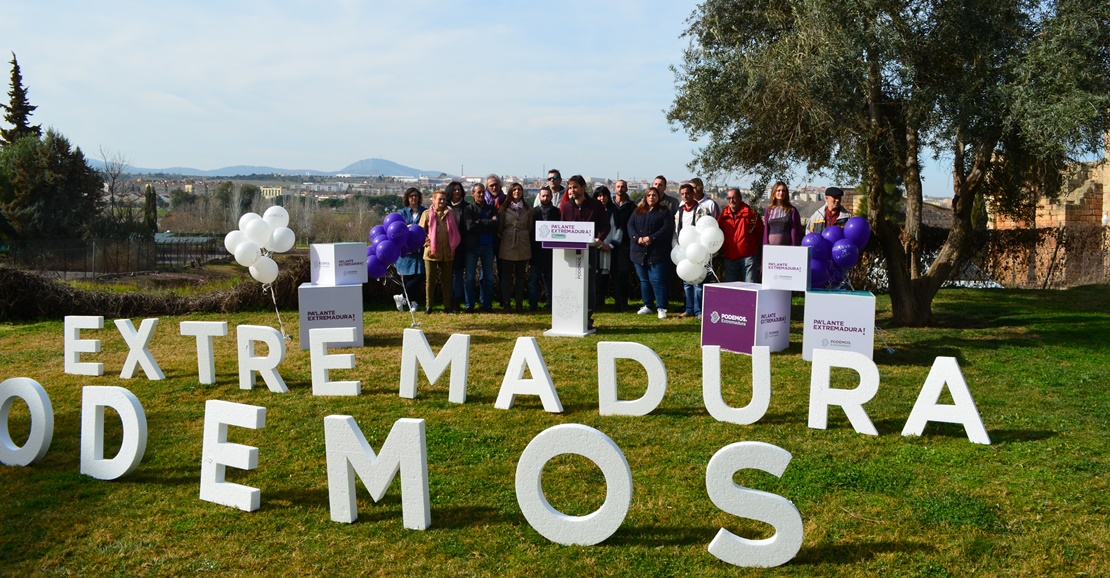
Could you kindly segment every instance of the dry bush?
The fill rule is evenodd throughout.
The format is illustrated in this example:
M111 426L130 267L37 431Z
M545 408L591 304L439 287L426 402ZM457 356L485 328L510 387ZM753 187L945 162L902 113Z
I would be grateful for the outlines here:
M142 293L114 293L83 290L37 274L9 267L0 267L0 321L5 322L33 320L47 318L57 319L69 315L98 315L115 318L172 315L200 312L232 313L242 311L264 310L273 307L275 297L280 308L297 308L297 287L309 279L309 261L304 256L292 256L281 259L278 279L272 284L273 297L256 283L242 283L233 288L194 296Z

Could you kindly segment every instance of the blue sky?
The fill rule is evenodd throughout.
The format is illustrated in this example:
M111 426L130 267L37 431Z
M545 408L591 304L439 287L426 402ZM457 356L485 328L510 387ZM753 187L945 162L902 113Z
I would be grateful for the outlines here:
M680 63L687 40L679 38L696 1L654 1L466 2L446 0L376 1L310 1L79 2L0 0L0 39L6 95L11 51L18 57L31 102L39 107L31 120L58 129L93 158L103 150L124 155L132 165L153 168L177 166L211 169L232 165L264 165L294 169L338 170L362 158L380 157L425 170L534 176L549 168L598 177L649 178L661 173L674 180L693 176L686 167L697 144L667 124L663 113L674 97L674 77L668 67ZM951 196L946 167L930 162L926 172L925 195ZM830 176L790 175L791 186L839 184ZM749 177L733 176L728 184L749 185Z

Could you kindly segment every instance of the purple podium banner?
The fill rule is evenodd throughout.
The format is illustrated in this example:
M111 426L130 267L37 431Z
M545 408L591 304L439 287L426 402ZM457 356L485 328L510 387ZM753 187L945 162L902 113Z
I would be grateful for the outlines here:
M773 351L780 351L789 347L790 291L765 289L759 284L732 282L704 285L702 323L702 345L718 345L724 350L750 355L753 346L768 346Z

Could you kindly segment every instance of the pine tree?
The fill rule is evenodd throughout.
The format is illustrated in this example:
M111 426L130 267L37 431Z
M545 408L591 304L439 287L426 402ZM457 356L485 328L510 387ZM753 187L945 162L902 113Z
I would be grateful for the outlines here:
M37 107L28 102L26 89L23 85L20 68L14 52L12 54L11 89L8 93L10 98L8 105L0 104L0 108L4 110L4 120L13 128L7 129L0 128L0 145L13 143L24 136L41 136L41 125L29 125L29 118Z

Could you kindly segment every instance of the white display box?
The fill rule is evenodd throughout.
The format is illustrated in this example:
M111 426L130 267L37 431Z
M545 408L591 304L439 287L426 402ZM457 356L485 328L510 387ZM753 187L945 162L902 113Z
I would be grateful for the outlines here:
M309 348L309 330L317 328L356 327L356 339L350 342L335 343L329 347L360 347L364 345L364 320L362 302L362 285L315 285L304 282L298 289L300 330L299 334L302 351Z
M812 351L817 348L838 351L854 351L873 359L874 341L875 299L873 293L858 291L832 291L816 290L807 292L805 298L803 342L803 360L812 361Z
M805 291L809 289L809 247L793 246L763 245L762 270L762 285L764 289L775 289L791 291Z
M790 312L790 291L767 289L758 284L739 282L704 284L701 330L702 328L702 345L719 345L723 350L750 355L753 346L768 346L772 352L784 350L789 347Z
M366 243L348 242L348 243L314 244L310 245L311 270L311 284L329 286L364 284L368 281L367 264L367 247Z

